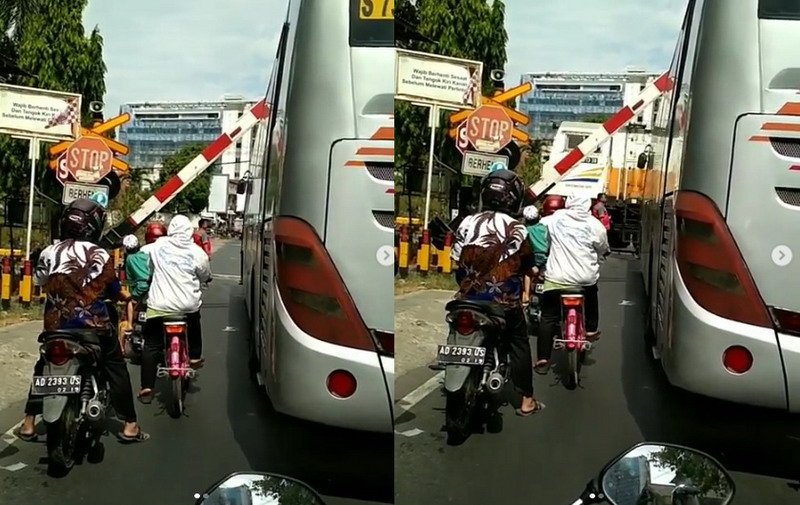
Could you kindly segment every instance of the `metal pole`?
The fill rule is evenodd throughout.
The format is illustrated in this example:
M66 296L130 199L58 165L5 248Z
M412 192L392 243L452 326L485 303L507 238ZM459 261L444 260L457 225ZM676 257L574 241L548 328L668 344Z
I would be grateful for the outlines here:
M31 162L30 169L30 184L29 191L28 214L27 227L26 250L26 260L30 260L32 227L35 189L35 182L36 164L38 157L40 142L38 137L32 137L29 146L29 157Z
M429 123L431 128L430 137L429 160L428 164L427 183L426 191L425 212L423 226L423 230L427 230L430 217L430 210L431 190L434 160L435 138L436 130L438 123L439 107L435 104L430 107Z

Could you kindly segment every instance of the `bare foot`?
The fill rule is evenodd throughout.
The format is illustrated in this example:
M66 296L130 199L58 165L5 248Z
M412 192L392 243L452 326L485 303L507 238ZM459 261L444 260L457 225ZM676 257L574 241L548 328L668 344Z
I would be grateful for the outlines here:
M136 437L140 430L138 423L134 422L125 422L123 430L123 434L127 437L132 437L130 438Z

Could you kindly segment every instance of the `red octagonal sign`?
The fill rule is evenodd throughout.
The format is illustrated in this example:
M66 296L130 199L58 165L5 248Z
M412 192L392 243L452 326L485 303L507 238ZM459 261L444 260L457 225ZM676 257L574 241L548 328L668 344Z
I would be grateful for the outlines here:
M78 182L91 183L96 183L111 172L113 154L110 148L99 138L85 137L81 137L72 144L66 152L66 167L74 180Z
M477 151L495 153L511 142L514 123L502 107L494 105L482 105L471 114L466 121L467 125L467 138Z

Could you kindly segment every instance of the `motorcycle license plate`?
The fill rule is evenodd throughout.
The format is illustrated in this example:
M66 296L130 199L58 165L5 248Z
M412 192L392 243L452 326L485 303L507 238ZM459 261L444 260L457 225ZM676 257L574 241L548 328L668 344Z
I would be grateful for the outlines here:
M137 318L139 322L146 322L147 318L146 313L144 312L140 312Z
M67 376L34 376L32 386L32 394L37 396L64 395L76 394L80 393L81 387L81 376L77 375L69 375Z
M438 360L440 364L477 365L483 365L485 360L486 350L484 347L452 345L440 345L438 348Z
M543 293L543 284L536 284L534 289L535 293L539 294Z

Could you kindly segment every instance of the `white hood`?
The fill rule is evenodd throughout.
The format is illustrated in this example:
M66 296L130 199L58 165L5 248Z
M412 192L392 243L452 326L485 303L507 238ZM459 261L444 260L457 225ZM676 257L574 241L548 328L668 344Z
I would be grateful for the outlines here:
M201 307L201 284L212 280L208 256L192 239L194 229L189 219L182 215L176 215L170 222L166 236L142 248L149 256L153 276L148 296L148 307L161 312L178 313L196 312Z
M605 226L590 213L591 199L581 195L575 195L567 198L564 209L542 219L541 222L547 226L550 236L550 251L546 267L546 278L556 283L577 286L589 286L595 284L599 279L600 260L610 251Z

